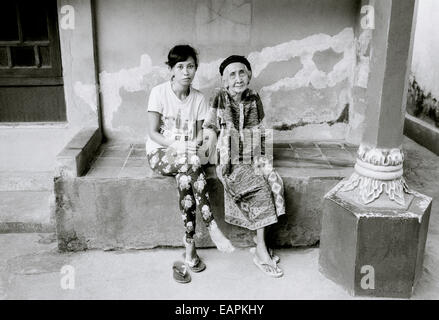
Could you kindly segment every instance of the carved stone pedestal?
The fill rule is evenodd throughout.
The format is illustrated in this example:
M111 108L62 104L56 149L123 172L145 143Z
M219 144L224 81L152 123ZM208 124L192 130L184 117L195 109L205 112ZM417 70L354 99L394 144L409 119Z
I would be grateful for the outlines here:
M416 24L416 9L418 1L412 0L389 0L383 1L361 0L362 9L371 9L374 23L372 30L370 45L369 75L367 80L365 125L354 173L347 179L340 183L325 196L325 212L323 213L320 243L320 266L322 273L343 286L353 294L382 297L410 297L421 273L432 199L411 190L403 178L403 154L401 150L408 83L409 65L412 56L414 31ZM369 31L364 25L362 16L359 29L363 33Z
M366 296L407 298L411 296L416 284L422 273L422 267L432 199L409 189L402 178L402 154L398 149L386 150L360 148L355 173L348 179L342 181L325 195L325 211L322 218L322 225L319 262L321 272L330 279L346 288L353 295Z

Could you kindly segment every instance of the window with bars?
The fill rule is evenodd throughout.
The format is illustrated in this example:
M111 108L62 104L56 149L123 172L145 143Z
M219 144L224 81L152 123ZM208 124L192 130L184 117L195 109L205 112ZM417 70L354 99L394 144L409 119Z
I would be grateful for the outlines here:
M55 1L6 1L0 5L2 8L0 12L0 75L2 82L11 85L13 81L19 84L33 83L44 84L45 80L50 83L56 83L55 79L50 80L46 78L58 78L58 82L62 84L59 45L56 16L56 5ZM28 78L33 77L35 81L14 81L14 78Z
M57 17L57 7L56 0L40 0L36 1L24 0L3 0L0 5L0 122L54 121L65 120L65 104L62 87L63 83Z

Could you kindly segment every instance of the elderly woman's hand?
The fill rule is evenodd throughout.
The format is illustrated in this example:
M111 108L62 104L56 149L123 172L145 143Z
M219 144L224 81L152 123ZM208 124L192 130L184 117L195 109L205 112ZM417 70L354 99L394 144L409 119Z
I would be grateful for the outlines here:
M217 137L215 131L214 131L210 129L204 129L203 132L203 138L202 143L198 148L197 153L200 158L202 165L207 164L210 160L212 164L216 164L216 151Z
M196 142L188 141L174 141L169 147L170 150L175 152L177 155L190 154L196 154L197 150Z
M185 153L187 148L186 143L185 141L175 141L168 147L176 153L179 154L183 154Z

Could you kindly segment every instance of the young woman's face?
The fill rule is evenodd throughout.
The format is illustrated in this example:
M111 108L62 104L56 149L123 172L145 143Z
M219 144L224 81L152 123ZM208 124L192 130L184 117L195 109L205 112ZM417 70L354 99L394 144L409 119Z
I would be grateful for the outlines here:
M250 80L250 73L245 65L239 62L235 62L228 65L225 70L223 79L225 87L232 93L237 94L244 92L248 87Z
M178 83L183 86L189 86L192 82L196 72L196 65L194 59L190 56L186 61L180 62L177 63L171 70L173 76L174 81Z

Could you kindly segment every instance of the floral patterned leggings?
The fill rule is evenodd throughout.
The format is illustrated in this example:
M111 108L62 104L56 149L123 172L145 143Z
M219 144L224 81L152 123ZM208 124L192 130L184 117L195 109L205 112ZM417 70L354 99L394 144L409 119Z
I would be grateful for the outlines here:
M186 241L191 242L195 233L196 217L195 213L197 208L201 212L204 223L208 226L214 219L211 210L205 174L201 166L200 160L198 156L189 154L177 155L168 149L162 148L154 151L147 155L150 167L157 173L167 176L175 176L176 178L179 195L179 204L182 217L186 231Z

